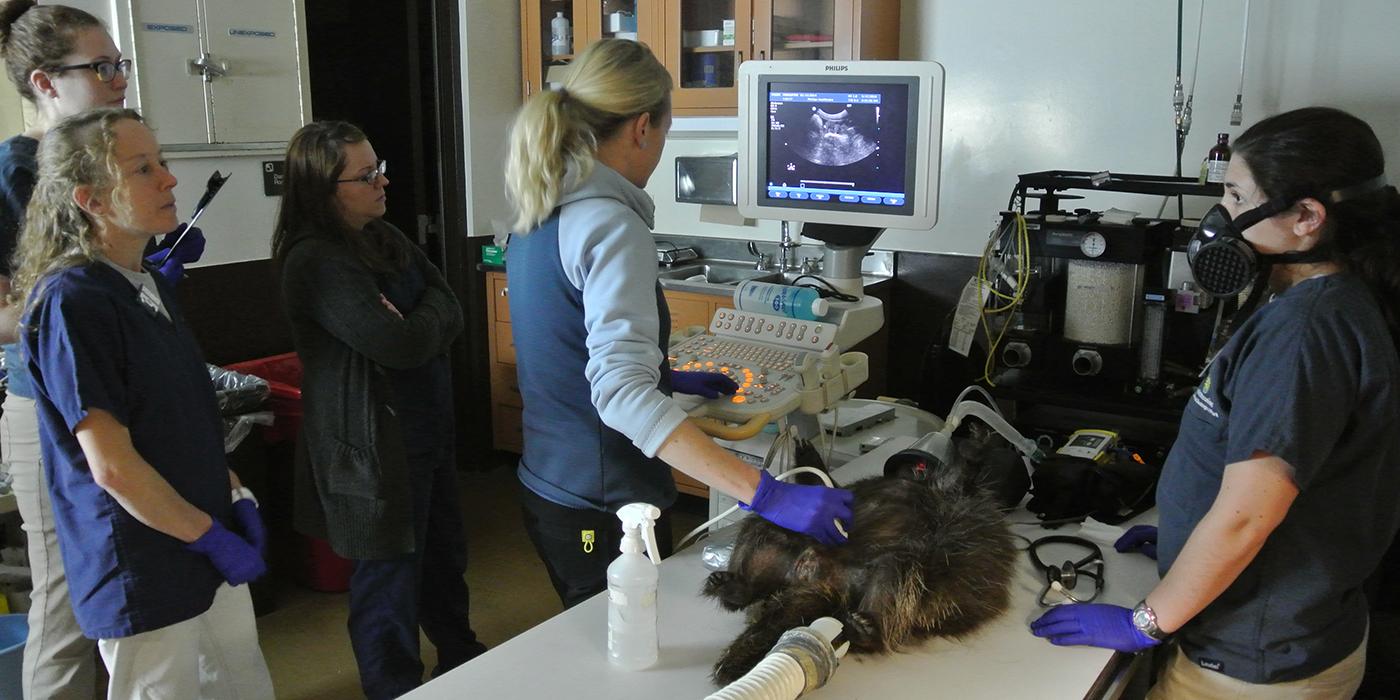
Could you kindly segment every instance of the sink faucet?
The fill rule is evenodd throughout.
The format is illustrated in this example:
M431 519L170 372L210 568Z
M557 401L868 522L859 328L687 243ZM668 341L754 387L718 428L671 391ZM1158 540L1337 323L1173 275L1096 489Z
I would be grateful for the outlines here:
M781 222L781 239L779 245L778 269L781 273L798 269L795 249L799 247L799 243L793 239L790 233L790 222L785 220Z
M768 270L768 255L758 249L757 244L753 241L749 241L747 245L748 252L756 257L756 261L755 270Z

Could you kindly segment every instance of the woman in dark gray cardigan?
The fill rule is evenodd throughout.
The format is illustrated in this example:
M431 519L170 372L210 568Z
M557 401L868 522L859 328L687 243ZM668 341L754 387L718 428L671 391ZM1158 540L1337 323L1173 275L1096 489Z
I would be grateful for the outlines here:
M437 648L439 657L434 677L485 651L470 627L465 579L466 553L455 475L452 398L447 350L464 326L460 306L440 274L397 228L384 221L385 167L360 129L343 122L317 122L304 127L291 139L286 158L285 190L272 245L273 259L279 264L284 304L303 365L304 428L297 463L296 525L302 532L327 539L336 552L356 562L351 581L349 630L365 695L371 698L395 697L421 684L423 668L419 654L419 626Z

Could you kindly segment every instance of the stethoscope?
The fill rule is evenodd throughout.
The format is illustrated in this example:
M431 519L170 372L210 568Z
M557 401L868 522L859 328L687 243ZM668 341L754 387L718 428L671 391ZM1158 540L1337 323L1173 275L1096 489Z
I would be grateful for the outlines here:
M1027 552L1036 569L1044 574L1045 582L1037 599L1038 604L1043 607L1050 607L1064 603L1048 601L1047 597L1053 590L1075 604L1094 601L1102 592L1104 585L1104 564L1102 552L1098 545L1084 538L1062 535L1052 535L1040 538L1030 543ZM1075 546L1087 550L1088 554L1077 561L1066 560L1062 565L1045 564L1037 554L1037 549L1046 544L1059 544ZM1094 592L1086 598L1077 597L1073 592L1081 575L1094 581Z

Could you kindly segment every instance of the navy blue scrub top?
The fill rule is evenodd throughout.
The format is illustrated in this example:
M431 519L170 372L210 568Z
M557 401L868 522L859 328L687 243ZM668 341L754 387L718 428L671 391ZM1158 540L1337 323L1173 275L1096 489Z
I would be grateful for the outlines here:
M37 302L23 318L23 342L35 385L45 473L48 479L61 550L77 620L85 635L97 639L123 638L190 619L206 611L222 578L205 556L187 550L183 542L141 524L96 483L73 431L92 409L103 409L128 428L136 451L189 503L230 525L231 521L230 485L215 394L199 350L165 282L153 276L172 322L140 302L137 289L117 271L100 262L55 272L40 282Z

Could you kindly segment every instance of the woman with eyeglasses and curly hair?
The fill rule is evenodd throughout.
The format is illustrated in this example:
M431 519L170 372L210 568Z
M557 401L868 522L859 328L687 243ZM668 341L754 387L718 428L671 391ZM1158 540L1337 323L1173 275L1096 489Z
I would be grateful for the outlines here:
M221 417L202 355L167 282L142 264L149 239L176 226L175 177L170 173L154 135L134 110L101 108L60 120L45 136L39 152L40 173L26 217L10 299L23 310L19 336L34 384L45 473L75 616L84 634L95 640L110 676L107 698L272 698L271 680L259 646L247 582L263 574L266 531L224 455Z
M38 118L31 128L0 143L0 298L9 287L10 261L38 174L37 151L46 131L63 118L97 107L120 107L124 102L131 60L124 58L99 20L86 11L62 5L39 5L33 0L0 1L0 58L19 95L33 105ZM0 449L14 477L18 505L26 534L33 582L32 605L28 616L29 635L24 651L22 684L26 697L91 699L95 680L94 643L83 636L72 614L47 488L41 471L33 386L15 338L19 308L0 302L0 340L3 344L8 383L0 424ZM169 258L152 248L154 267L174 283L181 276L184 264L198 259L205 241L196 227Z

